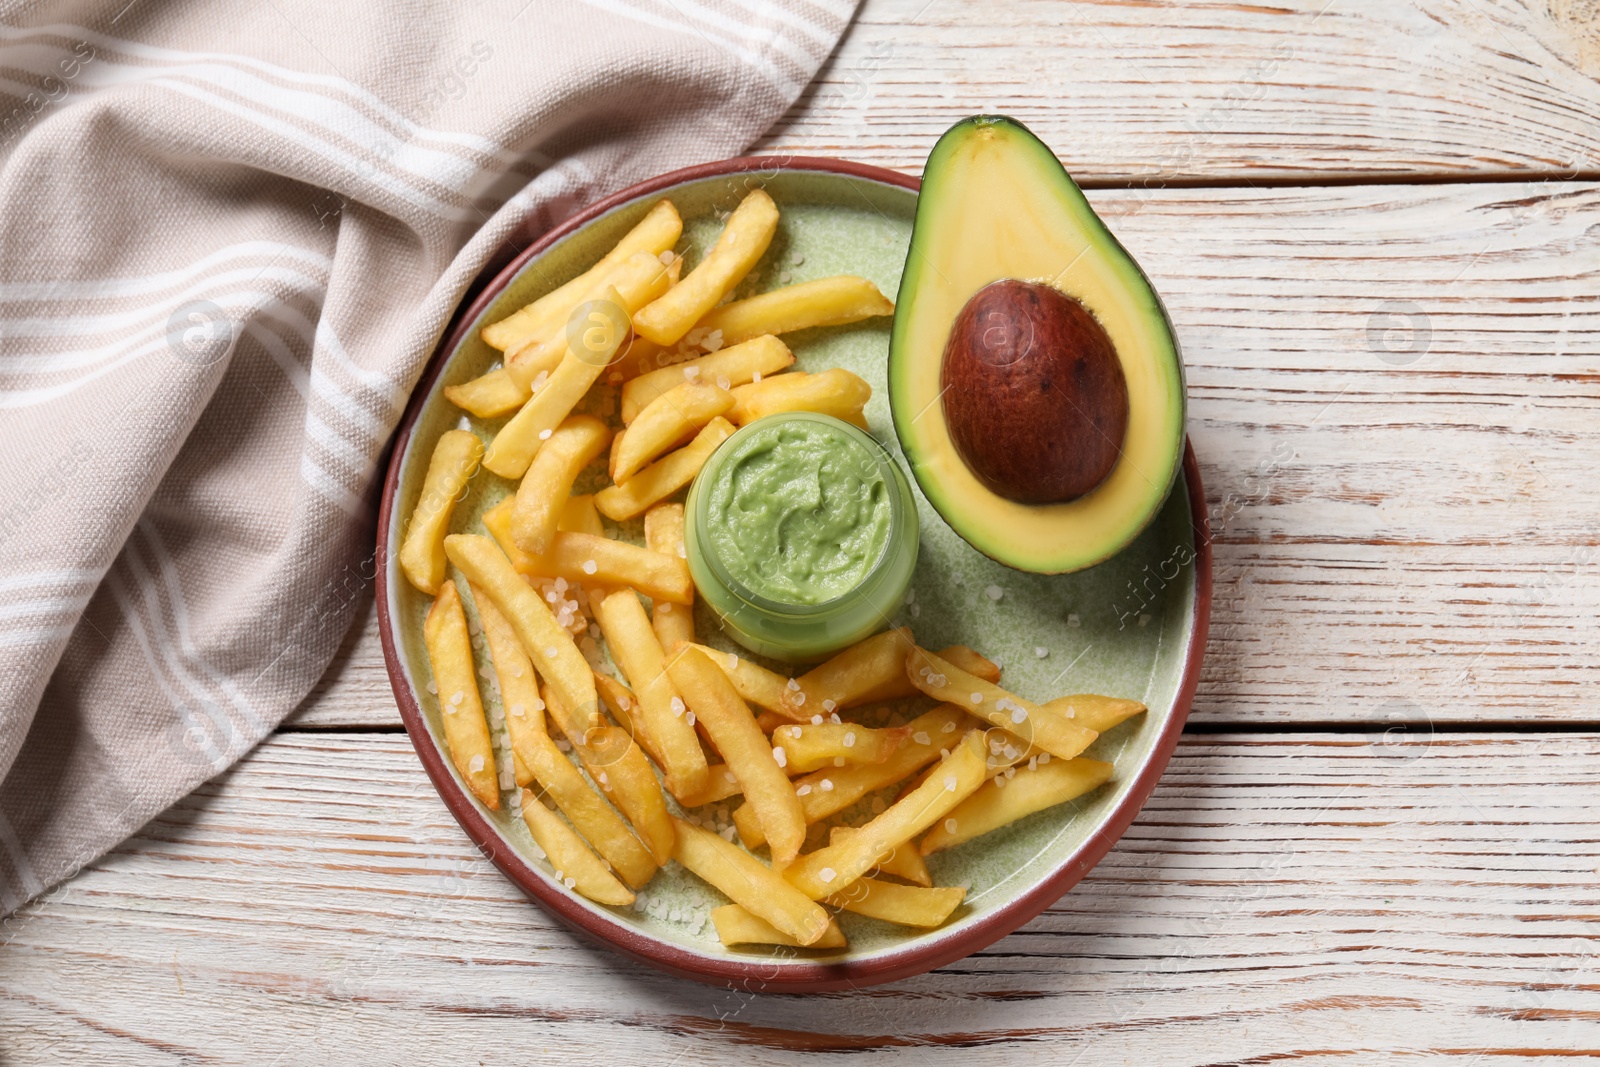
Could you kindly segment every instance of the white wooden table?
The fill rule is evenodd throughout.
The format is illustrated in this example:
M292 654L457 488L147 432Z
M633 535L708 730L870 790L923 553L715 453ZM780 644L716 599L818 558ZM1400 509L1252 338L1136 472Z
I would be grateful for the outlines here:
M1600 17L1584 0L1285 0L1278 4L870 0L820 80L760 148L842 156L915 172L940 131L974 110L1016 114L1054 146L1164 294L1187 356L1193 434L1218 530L1213 634L1192 725L1157 793L1123 841L1081 886L1020 932L941 972L864 993L801 997L741 996L663 977L567 935L479 857L433 793L400 729L368 610L316 692L280 733L93 868L5 924L0 949L0 1063L531 1063L702 1064L866 1062L889 1064L1362 1064L1428 1058L1489 1067L1600 1055L1600 300Z

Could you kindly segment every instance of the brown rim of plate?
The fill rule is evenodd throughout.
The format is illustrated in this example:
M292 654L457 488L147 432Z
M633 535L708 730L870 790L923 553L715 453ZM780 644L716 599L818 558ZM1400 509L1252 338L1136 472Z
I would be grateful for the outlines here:
M1189 495L1195 543L1195 595L1190 643L1175 705L1149 755L1111 816L1042 882L955 935L934 938L859 960L836 963L707 957L644 934L552 885L516 851L504 849L499 833L452 776L418 706L401 663L388 606L388 539L401 462L425 398L479 314L533 258L594 220L627 203L690 182L726 176L796 171L818 171L919 191L919 179L873 166L819 157L740 157L686 168L651 178L603 199L547 232L506 266L458 314L413 393L395 437L380 502L376 552L375 596L385 665L406 730L424 768L444 803L481 852L526 894L570 928L628 956L680 977L757 992L820 992L877 985L917 975L957 961L1013 932L1056 901L1100 861L1128 828L1155 787L1176 746L1196 690L1207 636L1212 588L1211 550L1205 497L1192 444L1186 440L1183 473Z

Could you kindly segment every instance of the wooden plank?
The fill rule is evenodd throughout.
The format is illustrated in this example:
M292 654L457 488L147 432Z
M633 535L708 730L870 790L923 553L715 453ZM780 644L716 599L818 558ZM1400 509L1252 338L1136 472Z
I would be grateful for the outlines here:
M1600 43L1591 6L1571 1L1519 5L1506 0L1426 0L1403 4L1362 4L1339 0L1290 0L1269 6L1210 2L1135 4L1096 0L964 4L953 0L867 0L837 51L802 98L756 148L765 152L841 156L916 173L937 137L958 119L977 112L1009 113L1032 126L1081 180L1103 183L1317 179L1433 175L1463 178L1513 175L1592 178L1600 168L1594 131L1600 112Z
M1592 473L1600 447L1600 306L1594 296L1600 265L1600 184L1513 184L1094 193L1092 198L1164 294L1189 368L1190 423L1217 529L1214 630L1194 718L1208 723L1367 722L1395 716L1412 722L1594 722L1600 703L1600 574L1600 487ZM317 695L293 720L302 725L373 725L397 722L370 617ZM1111 621L1132 603L1097 608Z
M232 772L167 811L104 861L5 923L0 955L0 1013L8 1065L71 1062L393 1062L398 1041L409 1063L591 1062L724 1064L813 1062L817 1053L875 1053L873 1063L1004 1065L1025 1057L1047 1063L1372 1063L1404 1055L1450 1057L1481 1067L1526 1064L1533 1055L1592 1056L1600 993L1596 959L1594 827L1600 823L1600 733L1545 735L1467 734L1403 743L1367 733L1187 736L1159 789L1126 838L1081 886L1017 934L940 972L863 994L761 998L669 979L567 935L478 856L433 794L403 736L278 734Z

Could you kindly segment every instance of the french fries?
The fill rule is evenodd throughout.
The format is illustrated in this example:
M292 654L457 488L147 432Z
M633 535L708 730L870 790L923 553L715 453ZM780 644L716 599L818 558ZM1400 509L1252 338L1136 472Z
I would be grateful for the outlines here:
M986 781L985 751L982 730L969 730L922 785L890 806L855 834L798 858L784 869L783 877L808 897L819 899L840 892L878 864L879 857L912 838L942 818Z
M911 632L904 627L889 630L863 640L839 653L787 685L781 711L796 721L869 702L898 699L916 693L906 680L905 662L907 654L915 648Z
M595 494L595 504L602 514L616 522L631 519L690 483L718 446L735 432L735 427L720 416L711 420L689 445L667 455L639 472L623 486L613 485Z
M557 427L535 456L517 489L512 510L511 533L516 546L533 556L547 552L577 475L604 450L611 438L610 429L598 418L580 415L569 417Z
M1069 760L1034 761L1030 766L1016 770L1013 777L998 776L987 782L926 833L920 842L920 851L925 856L960 844L1034 813L1077 798L1099 787L1111 778L1113 764L1078 756Z
M818 724L798 724L781 726L773 732L772 742L775 753L780 747L785 752L785 769L792 775L803 774L825 767L841 767L851 764L880 764L905 743L910 733L909 728L872 729L852 723L827 723Z
M629 588L611 594L592 608L611 651L612 657L628 680L636 699L635 709L667 777L668 787L676 797L692 796L706 789L708 779L707 762L692 724L686 717L687 707L666 670L662 650L637 595Z
M693 586L686 562L640 546L599 535L558 530L552 538L550 551L537 557L521 551L511 539L512 501L506 500L483 514L482 521L518 573L534 577L561 578L591 585L631 587L652 598L680 604L692 604Z
M452 430L442 434L435 445L417 502L409 521L405 540L399 554L400 564L409 581L419 590L431 596L438 594L447 572L443 543L454 506L483 458L484 448L478 437L470 431Z
M682 503L663 503L650 508L645 514L644 529L646 545L649 549L679 560L686 560L684 533L684 511ZM678 642L692 642L694 638L694 619L692 605L676 605L666 601L653 604L651 616L652 626L665 653L675 651Z
M736 402L727 417L741 427L765 416L781 412L808 411L829 415L865 428L864 407L871 395L871 388L861 377L841 368L834 368L816 374L790 373L739 386L732 390Z
M938 654L940 658L973 675L993 684L998 684L1001 677L1001 667L969 647L962 645L952 645L940 650Z
M927 928L941 926L964 898L965 890L959 887L924 888L880 881L863 876L840 892L823 899L824 904L896 924Z
M647 464L701 429L714 418L722 415L734 405L733 396L729 391L714 384L698 382L686 382L659 396L646 407L620 437L618 446L613 454L610 473L614 482L622 486Z
M929 887L933 885L931 874L922 855L914 843L909 842L895 848L886 856L880 856L876 869L879 874L895 876L919 886ZM838 843L860 830L852 827L835 826L830 831L830 843Z
M810 721L810 715L800 716L789 711L783 697L788 690L788 679L736 653L719 651L703 644L695 644L697 648L711 658L725 673L742 699L788 721Z
M568 497L557 523L557 531L584 533L598 537L605 536L605 530L591 494Z
M682 221L676 208L669 200L662 199L609 252L587 271L506 318L485 327L481 332L482 339L492 347L505 351L516 347L535 337L564 329L569 314L611 269L637 252L645 252L655 258L676 246L682 232Z
M479 801L492 810L499 810L500 800L495 763L489 731L476 680L470 635L456 583L446 580L425 620L424 638L439 700L447 750L459 774Z
M906 672L913 685L927 695L956 705L1060 759L1072 759L1081 753L1097 736L1097 732L1082 726L1053 710L1047 710L959 669L930 652L917 648L906 659Z
M749 193L732 213L714 246L700 263L677 285L638 312L634 326L641 336L662 345L675 343L741 281L767 250L778 224L778 208L766 191L758 189Z
M792 365L796 360L789 348L775 337L761 336L705 355L642 374L626 382L621 391L621 416L625 425L631 424L640 412L657 398L682 384L696 382L707 383L730 389L779 373Z
M831 921L826 911L749 853L713 833L680 819L675 821L677 836L676 859L685 867L746 909L802 945L813 945L825 936Z
M941 749L947 750L959 740L960 732L970 720L962 710L951 705L942 705L906 724L911 730L907 743L882 763L825 769L794 781L795 791L808 824L817 822L849 807L864 796L898 782L939 758ZM742 806L732 813L741 840L750 848L758 847L765 840L753 812Z
M742 790L737 779L724 762L708 765L708 783L706 788L699 793L680 799L680 804L687 809L691 809L739 795Z
M556 876L563 884L587 898L603 904L624 905L632 904L636 896L611 874L604 864L590 849L578 834L529 790L522 792L523 818L535 841L556 870Z
M795 284L716 307L697 323L698 328L720 332L724 345L731 345L764 334L781 334L814 327L852 323L871 317L893 315L895 305L869 280L857 276L841 275Z
M559 364L545 383L499 431L484 456L483 465L495 474L508 478L521 478L539 449L588 391L626 335L626 324L607 320L594 328L595 335L582 352L567 348ZM621 307L622 297L611 287L604 298Z
M803 946L792 937L778 930L765 920L754 915L738 904L728 904L713 909L710 915L720 943L726 946L745 944L781 945L791 947L803 947L817 950L847 947L846 939L836 922L831 921L824 935L808 946Z
M522 646L542 676L569 707L579 709L595 708L597 699L592 672L567 630L558 624L543 600L523 579L492 540L482 536L456 534L445 538L445 551L450 560L475 587L482 589L494 606L510 621Z
M533 771L523 754L535 741L530 732L543 729L543 700L539 693L535 670L517 638L514 628L484 592L474 585L472 595L484 632L491 659L499 685L507 729L511 741L516 768L517 784L526 786L533 777Z
M1136 701L1089 694L1076 694L1057 698L1040 706L1044 709L1059 714L1083 727L1102 733L1126 720L1147 710L1144 704Z
M806 825L801 807L775 753L725 674L709 658L692 646L681 647L667 663L668 674L689 708L703 725L734 775L763 830L775 864L784 865L795 857L804 838Z

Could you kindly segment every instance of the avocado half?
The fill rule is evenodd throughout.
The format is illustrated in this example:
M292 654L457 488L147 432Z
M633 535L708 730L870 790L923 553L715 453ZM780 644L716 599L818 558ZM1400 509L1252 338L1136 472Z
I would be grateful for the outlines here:
M976 549L1012 568L1039 573L1067 573L1099 563L1126 547L1157 514L1170 492L1181 463L1185 429L1185 388L1181 358L1169 318L1144 273L1098 217L1050 149L1018 121L1002 116L974 116L955 125L936 144L926 165L893 327L888 367L889 394L897 435L923 493L949 525ZM1108 335L1126 382L1126 429L1113 467L1091 490L1063 503L1024 503L998 494L976 475L953 441L945 406L944 361L956 319L980 289L1006 279L1050 286L1080 303Z

